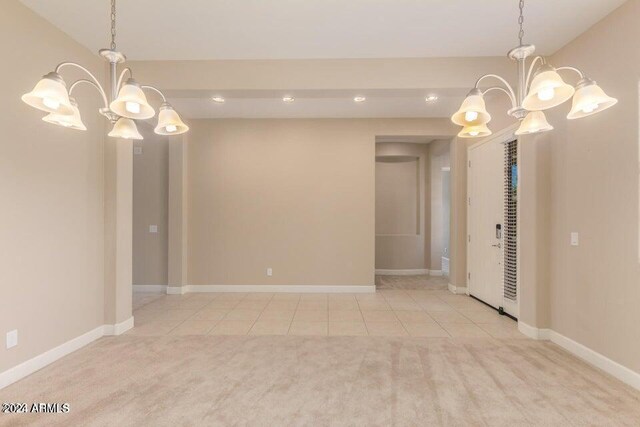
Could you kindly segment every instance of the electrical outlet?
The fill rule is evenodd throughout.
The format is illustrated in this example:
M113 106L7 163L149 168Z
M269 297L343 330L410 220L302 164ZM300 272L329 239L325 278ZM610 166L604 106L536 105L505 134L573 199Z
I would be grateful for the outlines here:
M156 225L150 225L149 228L149 232L152 233L157 233L158 231L158 226Z
M8 349L13 347L17 345L18 343L18 331L16 330L12 330L6 334L6 348Z
M571 232L571 236L570 241L571 246L579 246L579 233L577 232Z
M273 274L272 268L267 268L267 272L266 270L267 276L271 277Z
M133 151L135 155L139 155L143 153L143 148L140 146L134 146L134 151Z

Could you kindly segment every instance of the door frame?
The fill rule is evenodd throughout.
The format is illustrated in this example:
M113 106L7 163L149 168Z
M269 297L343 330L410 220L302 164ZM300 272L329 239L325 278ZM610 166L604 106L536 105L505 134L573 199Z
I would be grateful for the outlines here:
M468 146L467 149L467 163L466 167L468 172L468 164L471 150L488 143L495 143L504 144L513 140L517 141L518 152L517 156L518 160L517 215L517 236L520 236L520 231L521 223L520 219L521 199L521 173L520 169L521 161L521 141L519 137L514 134L521 124L518 122L503 129ZM466 271L469 272L470 268L470 249L468 239L470 227L470 218L468 204L470 193L470 174L467 173L466 192L466 221L467 235L465 240L466 250ZM516 283L517 289L517 312L519 317L520 313L521 297L521 289L520 240L518 237L516 248L517 247L516 273L517 277ZM470 284L467 279L467 287L466 294L470 296Z

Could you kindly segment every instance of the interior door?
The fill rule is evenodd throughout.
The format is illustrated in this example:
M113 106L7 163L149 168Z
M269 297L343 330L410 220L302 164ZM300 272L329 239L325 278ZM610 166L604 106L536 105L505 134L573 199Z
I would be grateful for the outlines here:
M503 278L503 263L502 234L504 215L504 145L497 142L488 142L469 149L468 185L469 190L468 211L468 270L468 285L470 294L497 309L503 306L504 291Z

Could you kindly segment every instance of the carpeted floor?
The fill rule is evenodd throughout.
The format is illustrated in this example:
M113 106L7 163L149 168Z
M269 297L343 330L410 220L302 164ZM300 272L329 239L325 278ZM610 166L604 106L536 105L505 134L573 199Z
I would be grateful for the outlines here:
M635 426L640 425L640 393L580 361L553 344L522 339L465 338L239 336L168 336L143 337L126 335L101 339L0 392L1 402L67 402L72 410L67 414L0 414L0 425L86 426L270 425L342 426L437 425L468 426L584 426L588 425Z

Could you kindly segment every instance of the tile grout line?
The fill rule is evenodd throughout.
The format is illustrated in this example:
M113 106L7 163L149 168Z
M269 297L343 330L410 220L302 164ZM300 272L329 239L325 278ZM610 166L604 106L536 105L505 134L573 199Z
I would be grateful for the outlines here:
M262 309L259 314L253 322L253 323L245 335L250 335L250 333L254 327L260 317L266 308L273 298L275 294L272 294L267 303ZM243 299L247 297L249 294L248 292Z
M188 320L192 318L198 312L205 307L203 307L200 309L195 310L195 312L186 318L181 321L174 327L167 331L164 335L168 336L173 331L183 324ZM184 299L187 300L187 298Z
M292 325L295 318L296 313L297 313L301 298L301 295L298 295L297 303L296 304L296 308L294 309L294 313L290 320L289 327L288 327L286 335L289 336L291 328Z
M365 326L365 329L367 333L367 336L370 336L369 332L368 327L364 318L364 315L361 308L360 303L357 298L358 297L355 297L356 301L356 303L358 306L362 320ZM384 299L384 296L383 297ZM386 299L385 300L386 302Z

